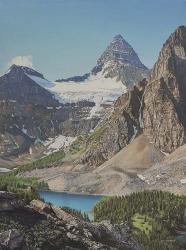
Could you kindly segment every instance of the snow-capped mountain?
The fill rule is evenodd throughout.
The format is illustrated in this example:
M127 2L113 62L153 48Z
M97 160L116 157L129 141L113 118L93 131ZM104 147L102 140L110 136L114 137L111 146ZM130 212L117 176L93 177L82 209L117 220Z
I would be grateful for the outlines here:
M124 40L124 38L120 35L118 35L113 38L113 40L98 60L96 65L92 70L92 74L97 75L100 71L104 77L107 78L112 78L116 77L116 81L121 81L126 87L130 87L137 83L148 75L148 69L143 65L138 56L130 44Z
M92 69L91 73L82 76L72 77L56 81L51 89L62 102L76 102L80 100L87 100L95 102L97 106L92 109L98 111L103 104L110 104L130 88L148 75L148 70L141 62L138 56L131 46L125 41L121 35L117 35L106 49L97 62L97 65Z
M0 78L0 100L10 100L15 101L21 103L30 103L47 106L58 106L59 102L55 99L55 96L51 92L46 89L47 88L53 84L44 79L44 76L36 71L30 68L21 66L13 65L12 65L8 71L2 76Z

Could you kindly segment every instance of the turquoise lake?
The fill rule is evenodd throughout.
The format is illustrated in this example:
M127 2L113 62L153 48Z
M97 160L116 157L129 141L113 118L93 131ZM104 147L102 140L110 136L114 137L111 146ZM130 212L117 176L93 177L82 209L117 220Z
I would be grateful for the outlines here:
M77 194L73 194L62 192L42 191L44 192L39 192L41 198L42 198L46 201L44 202L49 202L55 205L60 207L61 206L69 207L75 209L80 210L87 213L91 219L93 218L92 211L93 208L97 202L101 200L104 196L96 195L91 195Z

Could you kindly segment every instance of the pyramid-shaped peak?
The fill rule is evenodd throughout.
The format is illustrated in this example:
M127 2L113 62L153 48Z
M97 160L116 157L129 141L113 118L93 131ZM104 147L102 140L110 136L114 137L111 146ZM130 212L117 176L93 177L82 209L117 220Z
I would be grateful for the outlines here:
M111 46L116 45L116 46L120 46L122 50L123 49L130 48L131 50L132 46L123 38L123 36L119 34L119 35L114 36L114 37L111 43Z
M113 37L115 38L112 39L117 40L124 40L123 36L120 34L119 34Z
M147 70L147 69L142 63L139 58L137 54L132 47L127 41L125 41L123 37L119 34L114 37L112 41L107 47L106 49L98 60L97 65L93 68L92 72L94 75L106 68L108 65L112 65L111 68L115 68L119 67L117 65L129 66L138 68L143 70Z
M44 76L42 74L31 68L26 66L24 66L13 64L9 69L6 74L24 74L33 75L44 79Z

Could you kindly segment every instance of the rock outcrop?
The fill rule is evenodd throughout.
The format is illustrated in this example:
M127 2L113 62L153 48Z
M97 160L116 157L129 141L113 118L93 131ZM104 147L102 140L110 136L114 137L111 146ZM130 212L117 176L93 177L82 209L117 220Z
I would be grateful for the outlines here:
M171 35L163 46L158 59L154 67L150 76L149 83L145 91L144 98L144 109L143 113L144 127L144 133L149 137L150 141L163 151L170 153L178 147L185 143L186 139L186 68L186 27L181 26Z
M6 192L2 191L0 191L0 212L7 211L12 211L19 208L21 209L26 203L25 204L24 200L20 199L13 193Z
M29 249L26 245L26 244L25 240L23 236L18 230L14 229L0 233L0 250L29 250Z
M77 76L66 78L56 80L56 82L78 82L76 83L81 82L82 82L86 80L87 80L90 75L90 73L87 73L81 76Z
M138 243L131 238L129 234L129 230L128 226L124 224L118 225L113 225L109 223L89 223L81 220L67 213L61 209L38 200L33 200L29 205L15 208L14 210L9 211L9 209L0 212L0 249L13 250L33 250L37 248L39 250L58 250L65 249L88 250L97 249L104 250L115 249L138 250L142 250ZM8 195L6 192L7 202L9 199ZM12 193L9 198L11 199ZM0 203L1 205L1 198Z

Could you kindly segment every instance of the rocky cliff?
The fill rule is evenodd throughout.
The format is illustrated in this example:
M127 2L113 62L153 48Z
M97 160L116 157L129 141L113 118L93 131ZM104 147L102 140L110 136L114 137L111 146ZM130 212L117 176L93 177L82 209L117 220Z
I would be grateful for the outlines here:
M128 226L124 224L118 225L112 225L109 223L90 223L82 221L77 218L54 206L48 205L38 200L34 200L29 204L15 207L13 210L5 209L2 212L0 209L0 249L7 250L35 250L36 248L39 250L56 250L67 249L86 250L98 249L102 250L111 249L142 250L138 243L131 238L129 234L129 230ZM4 193L4 198L6 195L6 202L11 204L13 194ZM2 201L0 198L0 206L2 205Z
M166 152L171 152L181 145L185 143L186 136L185 132L186 126L186 27L182 26L177 29L168 39L163 46L158 59L154 67L150 76L149 83L146 89L144 97L144 102L145 102L143 115L144 121L144 132L150 140L153 143L162 150Z
M139 85L134 86L133 90L128 91L127 93L123 95L116 101L114 106L114 110L110 117L99 127L91 134L87 141L87 150L81 161L90 165L97 166L110 158L120 150L131 142L136 136L140 134L142 124L143 98L144 90L147 83L145 79L138 84Z

